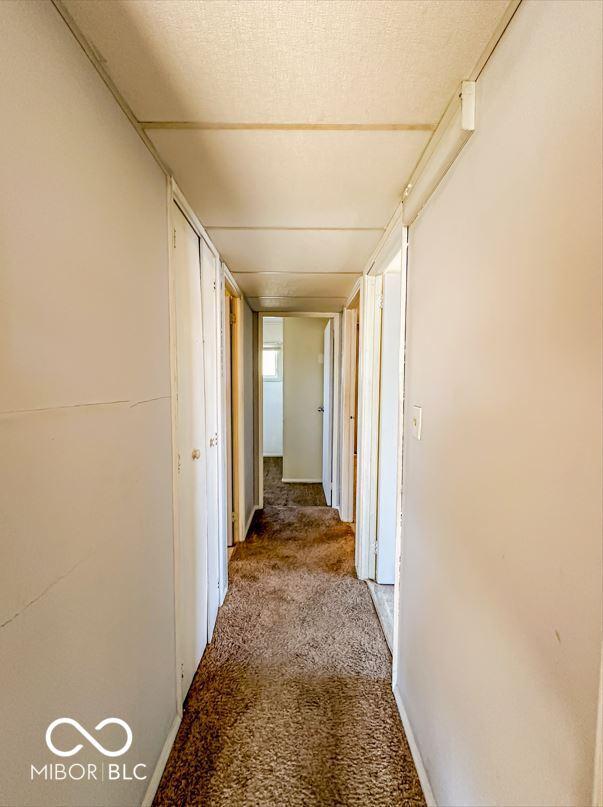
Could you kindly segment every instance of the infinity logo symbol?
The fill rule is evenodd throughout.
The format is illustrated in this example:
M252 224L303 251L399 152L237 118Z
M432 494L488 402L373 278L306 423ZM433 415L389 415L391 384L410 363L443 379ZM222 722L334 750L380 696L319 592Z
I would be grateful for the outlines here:
M67 724L75 727L80 734L92 745L100 752L107 757L115 757L123 755L131 746L133 737L132 732L128 724L119 718L111 717L105 719L100 722L94 727L96 731L100 731L106 726L110 724L116 724L122 727L126 733L126 741L122 748L116 751L111 751L106 749L85 729L76 720L67 717L63 717L55 720L48 726L45 737L46 743L49 749L55 754L62 757L69 757L75 755L83 748L83 744L78 744L71 749L66 751L62 751L55 746L52 741L52 733L57 726L63 724Z

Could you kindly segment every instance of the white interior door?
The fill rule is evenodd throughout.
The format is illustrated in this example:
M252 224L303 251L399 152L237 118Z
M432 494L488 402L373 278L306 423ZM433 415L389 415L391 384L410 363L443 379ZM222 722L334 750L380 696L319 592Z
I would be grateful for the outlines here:
M397 516L399 401L401 302L401 274L396 272L383 275L383 297L381 353L378 474L376 579L378 583L393 584L395 577L395 555Z
M324 330L324 343L323 356L324 360L323 371L323 434L322 457L322 483L327 505L331 506L332 494L332 408L333 386L332 372L333 362L333 331L332 320L329 319Z
M207 524L205 414L204 391L204 366L201 299L199 238L177 206L173 205L173 224L175 232L172 250L176 323L177 422L178 472L177 481L178 509L177 564L178 651L182 680L182 699L186 695L207 643Z
M220 510L219 473L220 452L218 448L220 388L219 366L219 351L220 345L219 328L217 259L205 241L200 238L201 260L201 276L205 377L206 473L208 541L207 556L208 578L208 638L212 636L220 601L220 566L219 561L221 541L220 532Z

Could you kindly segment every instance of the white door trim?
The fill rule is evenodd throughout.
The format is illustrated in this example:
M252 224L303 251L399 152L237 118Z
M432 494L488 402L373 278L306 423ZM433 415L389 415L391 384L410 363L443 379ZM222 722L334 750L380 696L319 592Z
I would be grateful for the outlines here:
M333 446L335 439L335 430L333 426L333 410L334 406L333 395L334 337L332 320L328 319L323 334L323 377L322 432L322 469L321 480L326 501L329 506L334 506L333 495Z
M360 305L361 316L360 325L358 380L358 456L356 508L356 545L355 558L357 575L361 579L375 579L375 548L377 497L377 468L378 446L381 315L380 301L382 282L381 276L364 275L362 279Z
M404 450L405 392L405 366L406 332L407 289L408 275L408 228L404 227L402 232L401 289L400 297L401 313L400 344L399 397L399 417L397 459L398 495L396 506L397 510L397 521L395 563L394 604L394 619L392 661L392 682L394 689L399 688L398 671L399 643L401 608L401 590L404 535L403 524L404 500Z
M358 308L351 308L345 307L342 317L342 352L341 397L340 462L341 472L340 477L341 483L339 512L343 522L353 522L355 517L354 510L354 449L356 425L355 408L355 393L357 369L356 364L356 332L358 320Z
M341 392L341 314L336 314L333 318L333 339L332 416L332 442L331 461L332 473L331 496L331 506L339 509L340 499L340 478L341 456L340 427Z
M168 249L168 293L169 315L170 373L172 460L172 505L173 551L174 607L174 623L175 651L174 666L176 686L176 706L178 718L182 718L182 681L180 664L181 652L181 633L179 621L179 606L180 586L179 563L180 552L179 539L179 521L178 461L177 372L176 311L176 300L173 250L170 245ZM167 176L166 187L167 221L167 244L172 244L174 222L173 213L173 205L176 200L171 178Z
M264 505L263 500L264 487L263 482L263 370L262 366L263 356L263 314L258 312L257 337L257 354L256 358L257 364L257 390L258 406L256 414L256 418L258 438L256 465L258 474L258 500L257 509L262 510Z

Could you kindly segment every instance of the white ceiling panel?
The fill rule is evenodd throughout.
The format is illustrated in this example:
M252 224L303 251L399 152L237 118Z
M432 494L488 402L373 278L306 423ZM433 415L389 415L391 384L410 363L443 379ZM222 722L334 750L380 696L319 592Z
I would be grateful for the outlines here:
M284 273L235 273L235 277L239 286L247 297L283 297L287 296L300 297L340 297L347 298L360 274L336 274L332 273L310 274Z
M208 131L159 130L148 132L160 154L173 171L179 184L205 226L385 226L399 201L407 181L431 134L419 131L375 132L356 132Z
M469 74L507 5L507 0L382 0L332 0L328 2L277 0L171 0L167 3L144 0L68 0L65 4L104 61L105 66L140 120L231 122L369 122L436 123L459 82Z
M417 161L454 91L473 68L508 4L508 0L253 0L64 0L66 5L139 121L189 123L189 128L150 128L146 130L231 270L293 274L237 276L253 307L259 310L339 310L353 285L353 277L334 273L360 273L378 242ZM324 125L368 125L390 130L324 130Z
M360 273L382 235L382 231L316 230L209 230L209 235L232 272L247 271L308 272L343 272Z
M246 298L253 311L272 311L285 312L289 311L302 312L337 312L342 310L347 298L328 298L312 297L308 298L298 297L287 297L279 298L272 297L268 298Z

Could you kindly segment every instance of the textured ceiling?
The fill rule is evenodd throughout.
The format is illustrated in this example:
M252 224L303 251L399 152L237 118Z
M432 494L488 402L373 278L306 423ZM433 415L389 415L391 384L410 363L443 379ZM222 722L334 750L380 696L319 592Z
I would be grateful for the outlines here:
M473 66L507 4L506 0L419 0L414 2L349 0L278 2L271 0L233 0L149 2L145 0L73 0L65 4L106 60L107 68L139 119L268 122L437 122L456 87Z
M259 271L265 274L236 274L252 305L258 309L331 310L341 305L355 279L341 276L329 287L319 273L360 273L399 201L401 193L434 128L460 81L467 77L495 29L509 0L278 0L169 0L64 0L66 5L140 122L244 125L233 129L147 128L152 140L233 272ZM395 131L320 131L311 127L330 125L399 126ZM273 124L302 125L303 131L265 129ZM284 284L266 272L295 273ZM404 130L419 125L423 130Z

